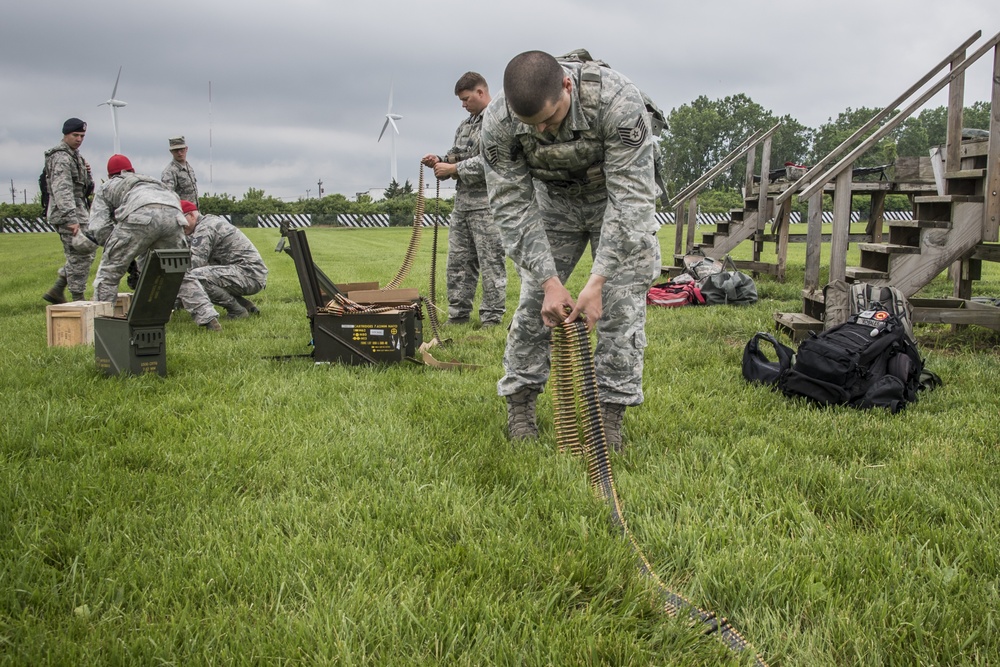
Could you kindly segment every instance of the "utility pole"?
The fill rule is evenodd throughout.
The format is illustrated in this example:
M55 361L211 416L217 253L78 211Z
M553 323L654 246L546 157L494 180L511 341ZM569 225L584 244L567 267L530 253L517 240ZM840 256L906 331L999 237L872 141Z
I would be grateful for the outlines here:
M318 198L322 199L324 191L322 185L323 184L322 180L318 180Z
M16 188L15 190L13 179L11 179L11 187L10 189L12 197L12 204L16 205Z
M310 197L311 189L306 189L306 195L307 193L306 199L309 199Z

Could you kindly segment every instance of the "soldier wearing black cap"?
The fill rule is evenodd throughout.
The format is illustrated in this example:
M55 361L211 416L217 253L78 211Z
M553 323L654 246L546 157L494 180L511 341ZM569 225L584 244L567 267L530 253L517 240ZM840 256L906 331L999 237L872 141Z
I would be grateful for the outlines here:
M47 219L57 230L63 246L65 263L58 271L56 282L43 296L46 301L55 304L65 303L64 289L68 286L74 301L83 299L87 280L96 252L77 249L71 242L75 235L86 229L89 213L89 196L95 191L89 165L77 151L84 140L87 124L78 118L69 118L63 125L63 138L58 145L45 152L45 176L49 197Z

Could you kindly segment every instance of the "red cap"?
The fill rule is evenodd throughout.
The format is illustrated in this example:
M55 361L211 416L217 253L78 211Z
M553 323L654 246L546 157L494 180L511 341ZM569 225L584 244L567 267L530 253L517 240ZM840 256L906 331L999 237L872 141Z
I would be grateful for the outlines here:
M119 154L115 154L109 158L107 168L109 177L112 177L124 171L134 171L134 170L130 161L126 156Z
M187 200L181 200L181 209L184 214L194 211L198 211L197 205Z

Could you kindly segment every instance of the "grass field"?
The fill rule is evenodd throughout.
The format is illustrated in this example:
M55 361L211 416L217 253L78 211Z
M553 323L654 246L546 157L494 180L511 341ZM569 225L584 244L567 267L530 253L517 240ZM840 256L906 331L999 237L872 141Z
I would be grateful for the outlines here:
M54 234L0 235L0 625L0 665L748 665L751 656L736 655L658 608L650 582L637 573L634 556L589 488L582 462L555 450L548 393L540 398L541 440L513 448L504 438L505 406L496 395L505 330L450 326L436 358L479 365L478 369L450 373L408 363L378 368L317 365L302 357L278 362L271 357L309 353L309 326L291 258L274 252L277 230L248 230L270 267L269 287L259 296L260 318L224 322L221 335L202 330L182 311L167 326L167 378L99 376L92 347L47 348L43 293L62 255ZM654 308L649 312L644 405L626 414L627 451L611 459L626 518L660 578L695 603L730 619L771 665L1000 665L1000 474L1000 362L997 337L987 329L917 326L921 352L945 384L899 414L811 407L741 380L742 347L757 330L773 330L773 311L799 309L805 245L792 245L788 282L758 279L761 301L752 307ZM403 258L408 230L309 230L315 263L337 282L391 279ZM406 286L427 290L431 241L426 236ZM1000 296L1000 271L987 266L976 293ZM924 293L944 297L951 286L941 277ZM515 302L516 275L510 271L508 322ZM674 229L660 232L668 256ZM443 300L443 250L437 283Z

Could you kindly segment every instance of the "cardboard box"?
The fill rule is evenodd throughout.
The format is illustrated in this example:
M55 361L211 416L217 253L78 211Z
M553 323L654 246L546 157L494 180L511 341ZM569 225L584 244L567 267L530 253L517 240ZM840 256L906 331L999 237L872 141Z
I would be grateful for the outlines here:
M114 308L113 316L119 318L124 318L126 317L130 307L132 298L132 293L118 293Z
M419 290L415 288L402 288L391 290L354 290L347 292L347 297L354 302L364 305L389 306L409 306L419 298Z
M48 346L61 346L92 345L94 341L94 319L98 316L111 316L114 309L114 304L96 301L78 301L47 306L46 310Z
M334 285L339 291L345 295L352 291L369 290L379 290L379 286L378 282L354 282L350 283L338 283Z

